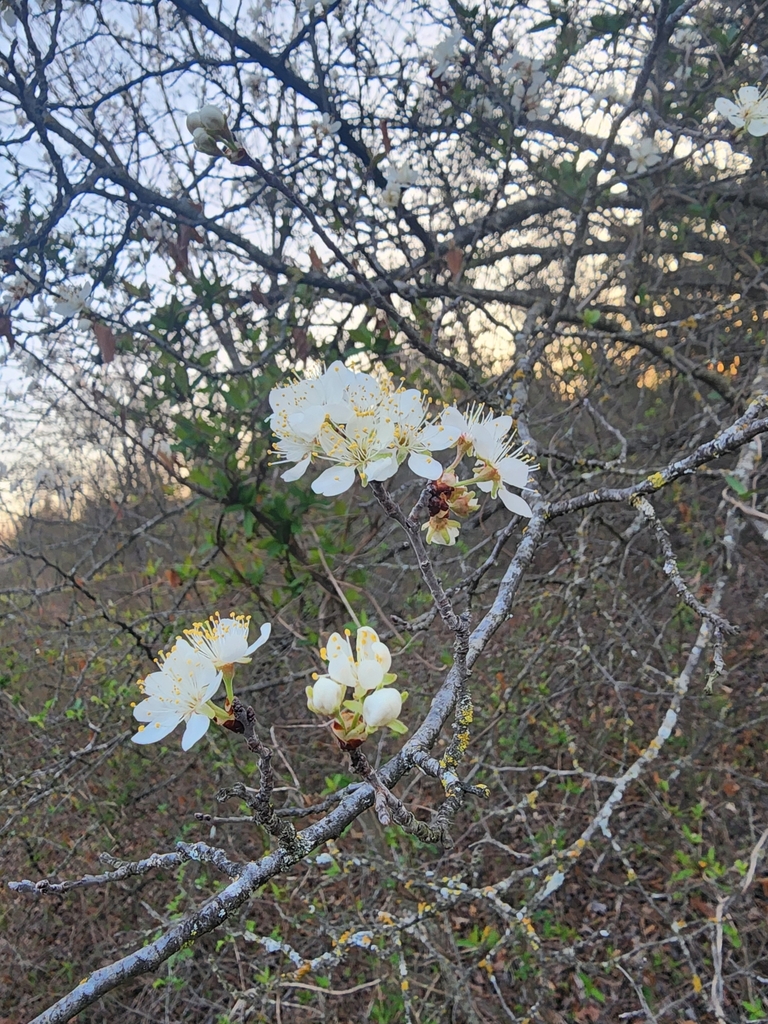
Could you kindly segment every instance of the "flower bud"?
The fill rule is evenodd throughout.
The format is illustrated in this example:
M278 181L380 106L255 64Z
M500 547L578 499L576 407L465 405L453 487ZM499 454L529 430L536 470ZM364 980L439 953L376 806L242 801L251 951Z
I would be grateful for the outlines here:
M363 702L363 719L368 729L374 729L388 725L398 719L402 709L402 700L400 692L396 688L385 687L369 695Z
M199 128L203 127L200 115L200 111L198 110L187 115L186 122L186 126L190 133L194 135L195 131Z
M200 124L208 133L221 133L228 136L229 132L226 117L221 109L211 104L205 104L197 113Z
M195 149L203 153L214 156L220 156L222 155L214 139L208 133L204 127L198 127L193 133L193 140Z
M339 710L345 695L346 688L327 676L321 676L316 681L313 687L307 687L308 706L314 713L332 716Z

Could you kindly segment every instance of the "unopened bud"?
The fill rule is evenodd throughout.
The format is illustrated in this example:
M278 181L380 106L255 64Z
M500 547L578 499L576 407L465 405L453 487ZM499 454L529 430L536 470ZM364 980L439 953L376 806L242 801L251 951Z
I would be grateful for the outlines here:
M228 136L229 132L226 117L222 110L214 105L206 104L197 113L201 126L210 133L221 133Z
M199 126L193 133L193 140L195 149L201 152L214 156L222 156L221 152L218 147L214 138L209 135L205 128Z
M194 135L195 131L203 126L200 114L200 111L195 111L187 115L186 122L186 126L190 133Z
M372 693L363 701L363 719L368 729L373 729L386 726L398 719L402 709L402 700L400 692L396 688L386 687Z

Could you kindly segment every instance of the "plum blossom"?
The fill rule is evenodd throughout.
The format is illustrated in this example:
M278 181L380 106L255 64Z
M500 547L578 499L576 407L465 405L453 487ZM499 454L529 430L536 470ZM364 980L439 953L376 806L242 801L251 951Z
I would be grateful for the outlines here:
M422 530L426 532L426 542L439 545L450 546L456 544L460 531L460 522L450 518L450 512L446 510L431 516L427 523L423 524Z
M509 490L506 485L519 489L526 489L529 472L529 465L518 457L524 450L520 447L514 448L513 442L508 441L488 427L481 427L475 432L474 445L475 455L478 460L474 470L478 488L483 491L490 492L492 497L498 497L511 512L527 518L532 517L532 511L523 498Z
M214 105L206 104L198 110L194 111L187 116L186 123L188 130L192 133L201 128L212 135L228 131L227 119L223 111Z
M416 183L418 175L409 165L393 165L385 171L386 183L380 197L382 204L392 209L398 206L404 189Z
M206 733L218 710L210 702L220 686L222 675L210 660L185 641L180 639L160 664L159 670L150 674L139 685L147 698L134 707L133 715L141 724L138 731L132 738L133 742L144 745L163 740L182 722L187 723L182 740L182 750L187 751Z
M251 655L268 640L271 633L271 623L266 623L261 626L259 636L252 644L248 644L251 615L235 615L222 619L217 613L204 622L194 623L192 629L184 631L189 643L199 654L209 659L217 670L222 670L237 663L246 664L251 661Z
M330 497L343 493L354 484L356 470L364 487L371 481L384 481L393 476L398 468L397 457L390 449L395 437L394 423L389 416L376 410L370 415L355 415L348 420L341 432L329 423L324 423L319 432L319 438L324 458L335 463L312 482L312 491Z
M721 97L715 101L715 109L733 125L739 129L743 129L753 136L760 137L768 135L768 90L761 90L754 86L742 86L735 95L736 101Z
M450 447L452 435L439 423L432 424L425 422L426 412L424 400L420 392L414 389L395 392L389 399L388 412L395 425L395 442L398 454L398 462L402 462L407 456L409 469L417 476L433 481L442 475L443 467L440 462L432 457L432 451L438 451Z
M193 137L193 143L196 150L214 156L228 155L236 150L238 145L229 127L225 113L219 108L211 104L206 104L199 109L190 113L186 119L186 125ZM223 143L225 147L224 152L220 149L218 143Z
M524 449L515 447L509 436L513 423L511 416L495 417L481 406L470 407L466 415L454 407L447 408L442 413L441 422L451 437L456 436L456 442L459 452L476 458L472 479L463 484L477 484L479 489L499 498L509 510L521 516L530 517L532 512L529 506L520 496L513 493L508 488L525 489L530 468L527 462L518 457ZM440 543L453 543L448 540Z
M502 73L512 84L511 104L515 110L523 110L528 116L536 118L543 116L547 112L548 104L540 98L540 91L548 80L547 74L542 69L543 61L522 55L515 49L502 63L500 69Z
M627 173L632 174L645 172L657 164L662 160L662 154L652 138L643 138L638 142L629 146L630 159L627 165Z
M269 418L271 428L278 438L273 452L281 457L278 461L297 463L283 474L283 479L290 482L300 478L308 467L313 455L319 452L318 434L325 419L330 416L336 423L345 423L353 413L353 408L345 401L345 388L354 382L356 375L339 361L335 361L322 375L301 380L285 386L271 389L269 400L273 412Z
M464 34L459 30L455 30L439 42L432 51L430 58L432 78L441 78L455 62L457 58L456 52Z
M79 314L84 308L87 301L91 294L93 287L92 283L86 283L79 289L71 288L66 288L62 289L60 299L54 304L53 312L65 318L69 318Z
M346 687L327 676L319 676L313 685L306 688L309 709L314 713L327 716L333 716L338 712L346 695Z
M321 656L328 661L328 676L336 682L346 687L351 687L357 692L367 692L375 689L384 682L391 666L391 655L387 646L379 640L378 634L370 627L364 626L357 629L355 645L356 659L353 655L348 633L343 637L336 631L329 638L327 645L321 652Z
M335 120L330 113L324 113L321 119L315 119L310 123L318 142L329 136L337 133L341 127L341 120Z

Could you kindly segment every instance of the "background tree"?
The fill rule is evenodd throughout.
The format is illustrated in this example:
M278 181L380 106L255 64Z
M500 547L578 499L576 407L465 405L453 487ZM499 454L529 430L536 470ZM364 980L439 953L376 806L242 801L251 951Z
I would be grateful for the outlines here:
M764 666L765 527L760 438L768 425L765 355L765 109L746 92L766 74L763 6L709 2L607 4L263 3L259 5L12 2L2 5L2 240L7 445L2 569L4 864L15 889L5 917L9 1019L68 1020L74 1013L224 1020L471 1020L760 1019L768 1014L761 880L766 839ZM272 466L269 391L338 358L359 371L384 373L466 411L473 401L511 417L535 465L528 521L485 494L451 547L422 544L430 492L405 468L386 484L326 498ZM237 677L239 734L214 729L191 751L128 744L136 685L161 647L218 608L273 623L272 640ZM375 626L408 690L405 739L378 733L349 756L305 707L304 689L329 635L358 622ZM103 852L107 875L81 874Z

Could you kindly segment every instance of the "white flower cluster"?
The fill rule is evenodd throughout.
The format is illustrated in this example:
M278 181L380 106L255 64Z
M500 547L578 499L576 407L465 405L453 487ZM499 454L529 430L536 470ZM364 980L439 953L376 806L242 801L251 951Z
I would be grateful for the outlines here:
M314 685L306 688L309 709L314 713L332 718L331 726L338 739L347 745L358 745L369 735L382 727L387 727L397 734L404 734L408 728L398 720L407 694L398 690L391 685L398 677L389 671L392 659L388 648L372 628L364 626L357 629L355 657L352 652L348 630L344 637L335 632L330 637L326 648L321 651L321 657L328 662L327 673L321 676L313 675ZM347 700L347 690L352 688L352 698Z
M529 118L536 119L544 117L548 113L549 105L540 93L548 80L548 75L543 69L543 61L525 56L515 50L500 64L500 71L508 81L511 88L511 106L518 111L524 111Z
M526 489L530 467L514 444L512 417L495 417L479 405L464 414L454 407L446 407L434 421L427 419L428 402L418 390L397 388L390 374L376 376L350 370L337 360L321 376L306 378L272 390L269 397L272 412L269 423L277 438L274 450L280 462L296 464L283 473L283 480L294 481L302 477L313 460L331 463L312 483L313 492L332 497L349 490L358 474L362 484L390 479L405 461L415 475L433 482L428 542L454 544L460 524L449 518L449 512L464 516L478 507L469 485L500 498L510 511L530 518L532 511L525 500L509 488ZM475 461L469 479L459 480L455 471L465 457ZM431 453L455 448L455 456L446 467Z
M187 724L182 740L182 750L187 751L206 733L212 720L222 725L234 720L230 708L233 697L232 681L235 665L249 663L252 654L267 641L272 630L269 623L262 625L258 639L249 645L250 616L235 615L221 620L218 613L206 621L195 624L181 636L167 654L161 653L157 661L159 668L137 684L146 698L134 707L133 715L141 724L132 739L138 744L145 745L165 739L182 721ZM226 703L223 709L212 702L223 680L226 688Z
M768 88L762 91L754 86L744 86L739 89L735 101L722 97L718 98L715 103L715 109L733 125L756 137L761 137L768 134Z
M18 270L16 273L5 278L3 282L4 291L0 297L0 307L4 313L33 293L38 284L36 279Z

